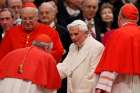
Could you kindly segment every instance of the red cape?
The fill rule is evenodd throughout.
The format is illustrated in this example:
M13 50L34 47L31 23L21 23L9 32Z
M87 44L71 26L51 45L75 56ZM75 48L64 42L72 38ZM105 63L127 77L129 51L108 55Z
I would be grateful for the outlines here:
M38 23L36 27L32 32L28 33L26 32L28 31L25 31L22 25L18 25L13 27L14 28L9 29L5 35L5 36L2 40L0 44L0 59L1 59L9 52L16 49L21 48L27 47L31 46L32 42L37 36L41 34L45 34L49 36L53 42L53 46L52 51L51 53L58 63L59 62L60 62L61 59L63 54L63 47L59 37L59 34L55 30L44 24Z
M101 39L104 46L106 46L106 44L108 41L108 39L109 41L112 34L114 31L115 30L109 30L111 31L107 31Z
M107 42L105 51L104 52L99 64L97 67L95 72L98 74L99 74L103 71L108 71L121 73L123 74L140 75L140 30L136 24L130 24L130 23L118 29L113 33L112 34L109 41Z
M59 74L57 70L55 61L53 57L51 55L36 47L32 47L34 46L31 47L23 48L15 50L7 54L0 62L0 76L1 80L3 78L9 77L13 78L17 78L25 80L30 80L34 83L40 86L44 87L48 89L57 89L61 87L61 80ZM22 63L23 65L23 73L19 73L19 67Z

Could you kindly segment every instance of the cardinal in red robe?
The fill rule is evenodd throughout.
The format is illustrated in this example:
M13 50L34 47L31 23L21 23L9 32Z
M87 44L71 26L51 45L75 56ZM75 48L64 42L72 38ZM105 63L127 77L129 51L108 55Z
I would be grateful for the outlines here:
M112 34L106 44L106 47L102 57L97 67L95 72L100 75L100 77L96 87L97 88L96 93L104 93L104 91L108 93L139 93L140 91L140 48L140 30L137 24L139 13L138 14L138 9L132 4L126 4L121 8L118 19L118 23L120 27L115 31Z
M37 14L38 16L37 8L31 3L27 3L23 6L25 7L21 10L22 24L20 25L18 25L8 30L5 36L0 44L0 60L4 56L9 52L15 49L22 48L26 47L31 46L33 40L40 34L45 34L50 35L48 36L52 39L53 43L53 46L51 54L53 55L57 62L60 62L64 51L63 47L58 34L57 31L56 31L52 28L50 28L49 26L36 22L38 21L38 17ZM31 18L33 19L28 19Z
M58 72L56 66L56 62L52 55L48 52L48 49L51 49L51 40L49 37L49 36L42 34L44 35L39 35L35 40L32 46L24 48L20 48L8 53L0 62L0 91L3 93L21 93L26 91L26 93L46 93L40 91L47 91L56 90L60 88L61 86L61 80ZM19 89L16 85L21 86ZM42 89L40 90L37 88L41 87ZM35 88L35 90L33 86L37 86ZM51 92L45 92L48 93L53 93ZM18 88L13 88L16 86ZM30 84L27 82L31 82ZM10 90L11 88L12 90L12 91ZM14 81L13 83L11 82ZM18 79L18 83L17 81ZM32 87L29 87L30 86ZM38 91L40 92L37 92Z

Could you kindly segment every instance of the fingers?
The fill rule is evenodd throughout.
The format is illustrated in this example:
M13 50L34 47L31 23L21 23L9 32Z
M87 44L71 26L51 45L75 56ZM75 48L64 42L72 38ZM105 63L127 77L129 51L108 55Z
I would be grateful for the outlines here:
M94 93L101 93L103 91L100 89L96 89L96 92Z

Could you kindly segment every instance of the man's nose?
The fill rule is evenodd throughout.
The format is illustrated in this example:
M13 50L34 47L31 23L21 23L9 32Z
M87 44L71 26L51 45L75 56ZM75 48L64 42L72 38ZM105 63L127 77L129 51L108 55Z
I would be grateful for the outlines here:
M7 19L3 19L3 23L6 24L8 20Z
M24 22L29 23L30 23L30 20L27 20Z

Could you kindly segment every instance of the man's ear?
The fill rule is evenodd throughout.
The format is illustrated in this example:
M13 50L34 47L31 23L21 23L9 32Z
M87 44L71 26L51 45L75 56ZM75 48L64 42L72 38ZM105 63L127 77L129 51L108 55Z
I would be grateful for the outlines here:
M39 15L37 16L36 17L36 21L40 20L39 19Z
M139 16L138 14L136 21L136 24L139 20Z

